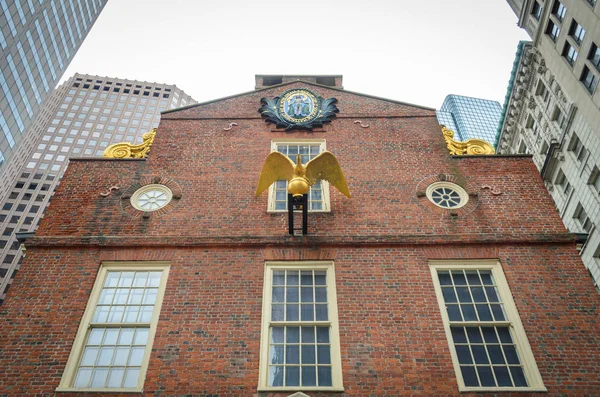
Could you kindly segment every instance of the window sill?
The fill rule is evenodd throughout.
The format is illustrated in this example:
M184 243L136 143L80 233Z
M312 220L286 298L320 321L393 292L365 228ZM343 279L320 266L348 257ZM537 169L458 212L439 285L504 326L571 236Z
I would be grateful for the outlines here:
M143 389L133 388L79 388L63 387L59 387L54 390L57 392L74 393L72 392L86 393L99 392L108 393L106 392L115 393L139 393L143 392Z
M270 214L287 214L288 212L287 208L286 210L267 210L267 213ZM308 213L329 213L332 211L328 209L326 210L309 210ZM302 213L302 210L294 210L295 213Z
M543 387L488 387L459 387L459 391L462 393L471 392L522 392L547 392L547 388Z
M287 392L293 392L300 391L304 392L307 391L330 392L343 392L346 390L342 387L301 387L295 386L297 387L260 387L256 390L259 392L276 392L280 391Z

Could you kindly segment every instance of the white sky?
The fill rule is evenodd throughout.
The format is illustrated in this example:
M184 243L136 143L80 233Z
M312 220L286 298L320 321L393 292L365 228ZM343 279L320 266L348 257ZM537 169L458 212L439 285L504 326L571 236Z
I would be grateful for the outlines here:
M175 84L200 102L253 90L255 74L343 74L345 89L435 108L440 107L446 95L457 94L495 100L503 103L518 41L528 39L527 34L516 26L517 19L505 0L307 0L303 1L266 0L110 0L64 76L63 81L77 72L81 73L162 83Z

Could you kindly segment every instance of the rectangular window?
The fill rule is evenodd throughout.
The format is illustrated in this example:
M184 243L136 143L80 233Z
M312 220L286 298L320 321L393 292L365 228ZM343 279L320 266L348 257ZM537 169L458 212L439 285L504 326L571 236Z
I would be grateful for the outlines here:
M578 52L569 42L565 42L565 45L563 49L562 55L567 61L571 66L573 66L578 56Z
M308 390L343 391L342 379L334 269L333 262L266 262L265 267L265 276L263 302L263 321L262 328L259 390Z
M570 184L567 180L565 175L561 168L559 171L555 180L555 185L560 186L565 196L568 196L571 192L572 189Z
M555 106L552 116L552 121L554 121L558 124L561 129L563 128L566 121L566 119L563 113L558 106Z
M560 33L560 27L551 20L549 20L548 23L546 30L546 34L555 42L557 39Z
M539 20L541 16L542 12L542 7L538 1L534 1L533 4L531 13L536 20Z
M582 74L580 80L590 93L593 94L598 84L598 77L586 66L584 66Z
M518 153L521 154L530 154L529 148L528 148L526 144L522 139L521 141L518 149Z
M568 149L568 150L572 152L578 160L578 161L582 161L585 156L586 152L585 148L578 137L574 132L569 142Z
M58 391L75 391L79 390L92 391L141 391L142 389L166 284L169 268L166 263L142 263L136 264L106 263L101 266L68 360Z
M598 194L600 194L600 171L597 166L594 166L594 168L590 175L589 179L588 180L588 185Z
M593 42L589 53L588 58L591 62L596 68L598 70L600 70L600 50L596 44L594 43Z
M558 20L562 22L563 21L566 14L566 8L559 0L555 0L552 10L552 14L556 16Z
M575 157L579 157L579 155L583 149L583 145L579 139L578 135L574 133L570 140L567 149L575 154Z
M500 263L496 261L431 261L430 266L439 305L460 391L511 391L515 390L546 391L541 378Z
M581 45L585 35L585 31L581 25L577 23L577 21L573 19L569 32L569 34L575 41L578 45Z
M272 143L271 151L277 151L286 155L295 163L297 155L300 155L304 165L321 153L325 151L325 140L274 140ZM319 181L311 186L308 196L308 210L315 212L327 212L330 210L329 201L329 185L327 181ZM288 182L284 181L276 181L269 189L268 211L272 212L281 211L287 211L287 190Z
M578 203L573 215L573 219L576 219L579 224L579 225L584 232L589 233L589 232L591 228L592 224L586 212L581 204L582 203Z

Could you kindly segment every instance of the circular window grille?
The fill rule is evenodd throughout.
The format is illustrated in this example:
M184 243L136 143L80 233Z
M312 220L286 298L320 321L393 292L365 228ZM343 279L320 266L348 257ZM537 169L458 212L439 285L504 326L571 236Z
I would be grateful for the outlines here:
M147 185L137 190L131 197L131 203L133 207L141 211L148 212L155 211L167 205L172 200L172 191L166 186L158 184L150 184L152 185Z
M442 208L451 209L456 209L464 206L468 200L468 194L463 188L455 184L447 182L437 182L430 185L427 189L426 194L429 200L437 206Z

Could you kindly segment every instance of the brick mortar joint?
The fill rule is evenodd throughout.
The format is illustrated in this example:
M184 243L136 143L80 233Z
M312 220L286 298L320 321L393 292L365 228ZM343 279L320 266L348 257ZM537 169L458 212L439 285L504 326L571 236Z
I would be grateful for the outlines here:
M344 236L308 236L250 237L244 236L240 237L218 236L208 238L178 237L160 236L156 237L90 236L56 236L34 237L26 241L25 245L29 247L61 246L78 247L84 246L93 247L170 247L204 247L208 246L229 247L269 247L280 246L298 248L334 246L377 246L432 245L439 246L495 244L499 245L516 243L520 245L557 243L568 244L575 244L576 240L572 235L560 234L529 235L529 239L512 235L489 235L487 239L485 235L474 235L467 234L457 235L450 238L443 236L414 235L375 237L361 236L352 237ZM466 240L473 237L478 239Z

